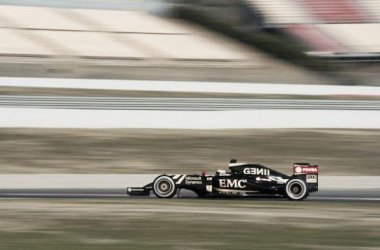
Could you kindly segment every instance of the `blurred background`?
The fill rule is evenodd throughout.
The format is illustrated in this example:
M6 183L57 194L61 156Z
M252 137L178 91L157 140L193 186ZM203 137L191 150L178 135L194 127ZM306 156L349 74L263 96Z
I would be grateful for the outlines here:
M379 249L380 148L380 0L0 0L0 199L0 250L39 249L281 249ZM292 203L279 199L208 200L186 197L170 200L128 198L124 191L130 183L138 183L141 174L150 178L162 173L189 174L226 169L231 158L265 165L291 175L293 162L307 162L320 165L320 192L301 203Z
M378 58L380 39L378 35L380 2L373 0L354 1L350 0L325 1L289 0L284 1L236 0L215 1L211 0L196 1L144 0L74 1L54 0L2 0L0 17L2 42L0 46L1 55L0 74L6 76L103 78L131 79L204 80L220 81L301 83L378 85ZM271 74L274 70L281 74ZM174 65L177 71L170 70Z

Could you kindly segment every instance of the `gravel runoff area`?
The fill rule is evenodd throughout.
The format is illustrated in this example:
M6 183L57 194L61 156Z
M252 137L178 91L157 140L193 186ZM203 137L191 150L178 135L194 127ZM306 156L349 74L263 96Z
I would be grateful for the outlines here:
M56 129L0 129L0 168L2 174L9 174L20 173L24 174L61 173L90 174L145 174L168 173L198 173L204 170L212 172L219 168L226 169L231 158L236 158L246 162L259 163L290 174L293 162L309 162L313 164L318 164L322 175L356 175L365 176L380 175L380 155L378 149L380 145L380 130L295 130L273 129L241 130L188 130L106 129L92 130Z
M8 199L0 202L0 249L12 250L27 249L33 250L68 249L77 250L120 249L157 249L187 250L213 249L217 250L232 249L282 249L314 249L371 250L380 248L380 214L379 203L317 202L301 202L246 200L210 200L180 199L173 200L145 199L126 200L122 199L50 199L16 200Z

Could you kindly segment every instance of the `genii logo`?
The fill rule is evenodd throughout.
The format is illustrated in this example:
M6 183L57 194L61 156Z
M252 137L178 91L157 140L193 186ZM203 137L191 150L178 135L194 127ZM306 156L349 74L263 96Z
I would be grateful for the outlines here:
M270 175L270 170L263 168L244 168L243 173L245 174L260 175L265 176Z
M219 187L228 188L240 188L242 189L246 187L243 183L245 183L248 181L244 179L240 180L234 179L219 179Z

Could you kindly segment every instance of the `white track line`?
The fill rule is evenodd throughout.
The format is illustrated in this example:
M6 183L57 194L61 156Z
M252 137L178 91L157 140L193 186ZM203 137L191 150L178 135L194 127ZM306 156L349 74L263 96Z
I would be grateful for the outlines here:
M300 128L334 128L357 129L380 129L380 111L335 110L260 110L218 111L213 112L197 111L150 111L128 110L89 110L67 109L43 109L21 108L0 108L0 116L7 119L0 119L0 127L45 128L136 128L159 129L237 129Z
M310 197L306 199L315 200L337 200L358 201L380 201L380 198L367 198L345 197Z
M58 197L57 198L61 197L74 198L101 198L122 197L127 198L132 197L125 194L106 194L98 193L100 194L77 193L34 193L36 194L28 193L1 193L0 198L23 198L54 197ZM310 197L305 200L335 201L380 201L380 198L372 198L350 197ZM142 196L143 199L149 197L151 198L155 198L154 194L149 196ZM193 196L180 196L180 198L188 198L193 199ZM263 198L265 199L272 200L273 198ZM262 200L261 196L256 198ZM252 197L252 200L256 199L255 197ZM246 198L242 198L242 200L246 200ZM132 198L136 198L133 195ZM228 198L225 200L229 200Z
M250 94L266 94L289 95L337 95L360 96L380 96L380 87L366 86L349 86L327 85L307 85L285 84L249 83L235 83L213 82L193 82L171 81L149 81L127 80L108 80L72 79L38 78L14 78L4 77L0 79L0 86L13 87L57 88L86 89L119 90L142 91L158 91L181 92L221 93Z
M15 197L19 196L24 198L27 197L96 197L129 197L126 193L124 194L98 194L78 193L34 193L36 194L30 193L0 193L0 197L6 197L8 196Z

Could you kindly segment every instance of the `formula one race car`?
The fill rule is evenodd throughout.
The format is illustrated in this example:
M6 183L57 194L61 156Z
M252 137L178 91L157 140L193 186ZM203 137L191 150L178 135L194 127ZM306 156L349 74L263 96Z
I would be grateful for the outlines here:
M151 183L139 188L131 187L127 188L127 194L131 196L149 196L151 189L158 198L171 198L181 189L193 190L199 197L237 197L241 196L258 197L269 196L286 197L290 200L302 200L308 197L309 193L318 191L318 166L313 166L308 163L295 163L293 167L294 174L289 176L264 166L257 164L238 163L234 158L229 165L230 173L223 170L218 170L215 175L207 175L205 172L200 175L196 174L190 175L160 175Z

